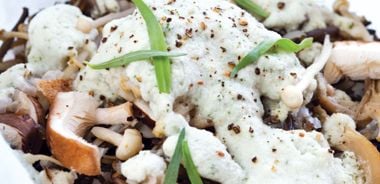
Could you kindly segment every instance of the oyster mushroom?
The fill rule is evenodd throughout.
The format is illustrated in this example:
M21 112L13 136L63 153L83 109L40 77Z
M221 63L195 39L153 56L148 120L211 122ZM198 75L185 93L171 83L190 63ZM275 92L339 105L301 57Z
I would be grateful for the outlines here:
M334 42L334 46L330 57L324 69L324 75L327 81L331 84L333 84L337 82L341 79L343 75L347 76L353 80L363 80L368 78L373 79L380 79L380 42L371 42L367 43L355 41L342 41L338 42Z
M23 115L19 116L20 115L13 114L7 113L9 114L0 114L0 127L3 127L0 131L11 145L17 148L21 148L25 152L37 153L40 149L42 144L42 136L40 132L40 127L31 117L27 115ZM20 141L21 138L21 143Z
M342 151L350 151L354 152L359 159L365 172L366 180L370 183L380 183L380 175L377 173L380 173L380 154L370 141L365 137L359 133L355 129L355 123L352 118L347 115L338 113L329 117L324 124L323 130L324 134L327 138L331 145Z
M94 127L91 131L96 137L100 139L110 143L116 146L117 146L116 153L116 157L121 160L126 160L135 155L141 150L143 146L142 141L142 137L139 131L135 129L127 129L125 130L123 135L117 133L113 131L106 128L100 127Z
M128 117L132 117L132 104L128 102L114 107L106 108L98 108L99 102L93 97L87 94L78 92L66 92L64 93L58 93L54 102L51 107L47 127L47 141L51 149L53 156L61 162L65 167L73 169L82 174L89 175L96 175L100 174L100 159L102 155L102 151L96 146L87 142L82 138L91 126L99 124L131 124Z

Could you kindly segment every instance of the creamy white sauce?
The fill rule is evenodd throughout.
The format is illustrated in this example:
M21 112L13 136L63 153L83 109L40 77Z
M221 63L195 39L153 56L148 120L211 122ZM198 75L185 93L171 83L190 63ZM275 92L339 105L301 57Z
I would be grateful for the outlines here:
M76 28L78 19L83 19L92 22L92 19L84 16L78 8L73 6L61 4L46 8L34 17L29 25L28 32L29 39L28 42L28 46L29 50L27 58L29 67L33 74L40 76L50 70L63 69L69 56L76 56L80 50L87 50L92 53L93 46L91 41L97 34L96 29L94 29L88 34L82 32Z
M163 158L149 151L140 151L139 154L129 159L121 164L121 173L127 178L127 182L132 184L143 183L143 182L150 183L156 183L158 184L163 182L164 175L166 168L166 164ZM151 182L147 182L147 180L151 180Z
M191 152L202 176L208 178L215 178L210 174L215 170L211 164L202 164L201 157L216 158L208 150L199 154L195 151L201 147L208 147L211 141L213 146L225 144L235 162L230 161L232 165L238 163L243 170L245 177L241 183L311 183L354 183L350 170L346 170L339 158L334 158L329 151L330 147L322 134L315 132L295 131L289 132L278 129L273 129L263 124L261 117L264 111L259 96L263 96L277 103L282 112L290 111L280 101L280 92L286 86L296 83L305 71L293 53L281 53L265 55L258 60L257 64L250 65L239 72L237 78L230 79L227 74L232 70L231 66L263 40L279 38L278 34L267 30L250 15L228 1L206 0L178 1L169 3L165 0L146 0L161 23L171 52L187 52L187 56L172 58L172 72L173 86L170 94L160 94L157 87L153 65L148 61L135 62L125 67L125 75L131 83L140 89L142 99L148 102L154 116L157 120L155 134L163 133L169 136L168 141L173 140L172 136L177 136L180 128L188 126L186 120L180 115L173 112L173 103L176 98L183 96L188 97L197 108L198 115L203 118L213 120L218 140L205 135L205 139L192 137L192 128L188 128L190 142L197 140L197 144L190 144ZM132 15L109 23L105 26L103 35L108 40L101 44L98 52L91 61L91 63L103 62L135 50L149 49L148 37L143 19L137 11ZM100 85L109 85L107 81L97 79L111 77L113 71L94 71L92 80L77 80L77 89L87 92L94 91L96 95L103 94L105 89L100 89ZM120 89L116 85L107 89L113 93L107 97L114 98ZM315 88L315 80L303 94L310 97ZM246 21L249 25L239 25L240 20ZM173 150L174 143L171 148L166 147L166 150ZM86 68L83 73L91 69ZM166 154L170 156L170 151Z
M205 177L218 182L223 183L242 183L245 178L245 174L243 170L237 163L233 161L230 154L227 151L225 146L211 133L205 130L200 130L189 126L186 130L185 138L188 142L189 146L191 149L191 155L194 162L197 167L197 171ZM165 142L163 146L164 153L170 157L174 154L174 150L179 136L170 136Z
M28 32L28 52L27 54L28 64L18 64L12 67L0 74L0 92L5 88L13 88L18 89L30 95L34 95L37 91L35 84L35 79L44 76L45 72L50 72L58 70L63 70L66 65L67 57L73 56L74 58L80 52L85 50L90 53L94 51L95 44L91 40L98 34L95 28L89 34L83 33L76 28L76 25L79 18L87 20L91 22L91 19L83 15L77 7L66 5L56 5L43 10L34 17L29 25ZM0 95L0 101L6 97Z

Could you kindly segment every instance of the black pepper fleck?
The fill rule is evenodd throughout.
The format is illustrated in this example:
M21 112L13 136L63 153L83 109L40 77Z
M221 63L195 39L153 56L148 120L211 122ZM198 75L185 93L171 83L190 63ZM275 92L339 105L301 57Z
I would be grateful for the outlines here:
M284 9L285 5L285 3L283 2L278 2L277 4L277 8L281 10Z
M110 29L110 33L111 32L115 31L118 27L116 24L114 27L113 25Z
M255 68L255 73L256 75L260 75L261 72L259 68Z
M182 46L183 43L181 41L177 40L176 41L175 46L178 48Z
M106 42L108 38L107 37L103 37L101 41L103 43L105 43Z
M257 157L255 156L250 160L254 163L258 162L257 161Z

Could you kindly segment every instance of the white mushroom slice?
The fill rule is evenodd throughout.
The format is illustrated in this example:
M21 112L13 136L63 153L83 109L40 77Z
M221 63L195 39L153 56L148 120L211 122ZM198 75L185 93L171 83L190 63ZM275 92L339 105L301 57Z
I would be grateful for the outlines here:
M139 131L134 129L127 129L125 130L123 135L121 135L113 131L106 128L98 127L94 127L91 131L96 137L107 142L111 143L116 146L117 146L116 153L116 157L121 160L126 160L135 155L141 150L143 146L142 141L142 137Z
M127 117L132 117L131 110L126 107L130 107L129 103L107 109L98 109L99 102L95 98L87 94L76 92L68 92L66 93L58 93L58 94L50 110L47 128L47 140L53 154L65 167L71 168L82 174L91 175L98 175L100 172L100 162L101 152L98 147L87 142L81 138L91 126L102 123L103 124L128 124ZM116 119L123 120L119 122L115 121ZM110 117L113 115L117 115L119 117ZM99 113L101 113L103 117L99 117ZM104 112L109 112L109 114L104 114Z
M141 151L139 154L131 158L125 162L121 164L121 173L127 178L127 182L131 184L138 184L136 183L145 184L161 184L163 181L166 168L166 164L163 158L149 151Z
M327 138L330 143L337 148L342 151L350 151L354 152L356 156L360 159L362 165L365 172L366 180L370 183L380 183L380 175L377 173L380 173L380 154L371 142L370 142L362 135L355 130L355 122L348 115L337 113L328 118L324 124L323 129L324 134Z
M355 41L343 41L339 42L334 42L334 46L331 55L325 68L324 73L325 77L329 83L337 83L343 74L349 77L353 80L363 80L368 78L373 79L380 79L380 51L379 53L380 46L380 42L371 42L367 43Z

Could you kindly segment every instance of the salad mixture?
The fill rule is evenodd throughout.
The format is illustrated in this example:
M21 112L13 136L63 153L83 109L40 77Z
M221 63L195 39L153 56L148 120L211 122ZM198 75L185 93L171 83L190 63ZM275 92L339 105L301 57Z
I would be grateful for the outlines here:
M34 183L114 183L143 184L205 183L238 184L267 183L380 184L379 121L380 97L378 80L380 76L380 46L374 30L366 28L371 23L363 17L349 11L348 0L336 0L332 11L313 0L102 0L91 1L73 0L65 4L56 4L30 16L26 8L12 31L1 30L0 65L0 132L11 147Z

